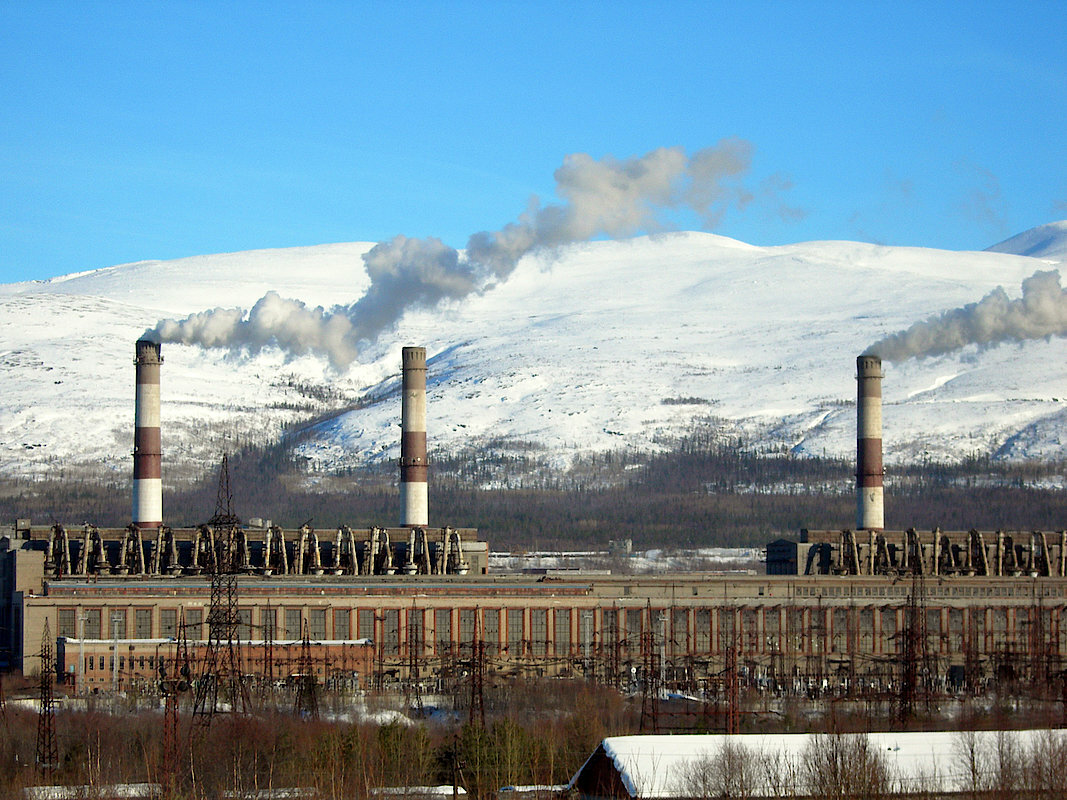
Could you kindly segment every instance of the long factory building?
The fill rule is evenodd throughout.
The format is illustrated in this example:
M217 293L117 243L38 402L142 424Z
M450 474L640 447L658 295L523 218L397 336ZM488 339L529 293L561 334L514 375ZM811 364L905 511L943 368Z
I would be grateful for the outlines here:
M1067 662L1067 536L1063 532L887 531L883 529L880 360L867 354L858 359L857 525L853 530L801 532L799 538L769 543L766 575L689 573L631 576L598 574L490 575L487 544L470 528L428 527L424 348L404 348L402 378L401 525L391 528L317 530L237 525L172 530L163 523L159 449L159 344L138 341L133 522L126 528L35 526L24 520L0 530L0 660L28 674L36 673L45 625L56 638L59 672L84 688L105 690L152 679L154 667L184 639L195 653L208 640L213 574L225 563L236 576L236 642L249 673L291 669L303 637L311 638L321 680L341 678L368 686L405 677L413 668L426 675L482 651L490 675L587 675L619 683L655 663L679 685L712 681L733 663L752 681L865 680L891 691L906 658L922 657L926 670L945 679L966 673L969 681L1059 675Z

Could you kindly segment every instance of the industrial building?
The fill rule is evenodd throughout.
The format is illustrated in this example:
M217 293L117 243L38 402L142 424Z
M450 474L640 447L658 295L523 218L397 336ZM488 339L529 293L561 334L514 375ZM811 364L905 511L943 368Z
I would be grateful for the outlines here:
M488 546L472 528L428 526L424 348L404 348L400 527L283 530L268 523L251 527L221 517L195 529L172 530L164 524L159 463L159 344L138 341L133 521L127 528L35 526L24 520L0 531L0 644L9 665L34 674L45 624L57 639L58 671L83 687L103 689L143 681L183 636L194 652L213 636L209 622L220 572L230 576L233 641L248 674L262 674L292 660L301 640L314 644L317 678L356 681L365 686L450 674L459 662L490 675L579 675L623 686L654 673L678 688L714 688L727 679L796 692L839 685L889 695L917 678L976 689L993 680L1024 679L1051 686L1067 669L1067 537L1064 533L884 531L883 522L880 360L867 354L858 358L857 525L853 531L803 531L798 541L780 540L767 545L768 575L669 574L652 576L488 574Z

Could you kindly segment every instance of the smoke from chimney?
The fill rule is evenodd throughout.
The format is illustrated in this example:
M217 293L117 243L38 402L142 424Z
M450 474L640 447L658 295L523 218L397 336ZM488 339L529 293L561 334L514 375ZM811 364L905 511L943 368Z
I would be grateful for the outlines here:
M1012 301L1002 287L997 287L978 302L944 312L887 337L869 347L867 352L892 362L944 354L972 344L988 347L1008 341L1021 341L1067 335L1067 292L1061 287L1059 270L1038 271L1023 281L1021 298Z
M520 218L497 231L474 233L462 254L435 238L413 239L402 236L377 244L362 257L371 283L365 295L355 303L326 310L268 293L248 311L221 308L198 313L180 320L166 319L145 334L153 340L252 351L274 344L292 355L324 354L336 369L344 369L358 357L361 347L392 327L408 308L427 307L489 289L508 277L525 254L602 236L619 237L665 228L664 212L683 209L698 214L706 226L713 227L730 207L742 207L754 197L738 180L749 168L752 146L741 139L728 139L688 156L682 147L660 148L639 157L619 161L612 157L596 160L585 154L569 154L554 174L560 204L542 206L535 197Z

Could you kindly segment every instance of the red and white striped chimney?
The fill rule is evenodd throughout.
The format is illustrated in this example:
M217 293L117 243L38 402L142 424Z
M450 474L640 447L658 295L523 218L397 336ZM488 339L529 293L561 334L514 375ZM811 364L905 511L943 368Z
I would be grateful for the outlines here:
M428 499L427 476L428 472L426 426L426 351L424 347L404 347L402 351L402 430L400 472L401 499L403 508L401 525L411 527L428 526Z
M162 362L160 343L145 339L137 340L135 352L136 378L134 458L133 481L133 524L141 528L159 528L162 524L161 436L160 427L160 366Z
M857 420L857 529L884 530L884 507L882 435L882 379L881 358L866 354L857 357L857 381L858 385Z

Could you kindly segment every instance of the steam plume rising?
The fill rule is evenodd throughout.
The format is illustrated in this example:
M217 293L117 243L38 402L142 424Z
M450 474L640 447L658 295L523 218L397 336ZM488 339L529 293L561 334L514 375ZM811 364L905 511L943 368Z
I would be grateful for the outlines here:
M1019 341L1067 335L1067 293L1061 288L1059 270L1039 271L1022 281L1022 297L1013 301L1000 286L977 302L944 312L887 337L868 348L868 352L889 361L898 362L909 358L939 355L973 344L991 346L1008 341Z
M145 335L155 340L254 351L273 344L294 355L313 353L326 355L334 367L342 370L358 357L362 343L371 342L396 323L408 308L432 306L485 290L508 277L523 256L533 251L604 236L617 237L664 228L663 212L682 209L697 213L707 227L714 226L730 207L742 207L753 198L738 180L749 168L752 146L741 139L728 139L688 156L682 147L656 149L640 157L623 160L608 157L598 161L585 154L568 155L555 173L556 195L565 202L544 206L534 197L520 218L497 231L472 234L464 255L435 238L413 239L402 236L377 244L362 257L371 283L365 295L352 305L313 309L270 291L246 313L240 309L216 309L198 313L181 320L163 320Z

